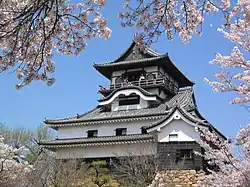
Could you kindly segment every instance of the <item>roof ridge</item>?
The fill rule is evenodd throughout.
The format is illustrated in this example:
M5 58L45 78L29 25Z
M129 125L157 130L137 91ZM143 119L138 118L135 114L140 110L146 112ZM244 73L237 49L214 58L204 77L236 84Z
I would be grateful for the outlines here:
M77 118L79 118L83 117L88 114L92 112L97 109L99 109L97 105L96 107L91 110L88 111L84 113L77 116Z
M157 52L151 48L146 47L146 50L150 53L155 56L160 56L165 54L161 54Z
M114 60L113 61L113 62L117 62L127 53L131 50L131 48L135 47L133 46L137 44L135 42L133 39L132 41L127 49L118 56L119 57Z
M48 122L49 121L54 121L65 120L76 119L76 120L92 112L97 109L98 109L97 105L96 107L84 113L79 115L80 114L76 114L76 116L61 118L57 118L49 119L45 118L44 123Z
M133 50L133 48L137 46L138 45L135 41L134 39L133 39L128 48L123 52L114 60L112 61L115 62L119 62L125 55ZM141 51L140 49L140 52L145 54L146 53L155 57L162 55L163 54L158 53L154 50L151 48L146 46L145 49L146 50Z
M179 88L179 91L178 92L191 91L193 91L193 86L189 86L191 87L185 87Z
M193 118L191 119L196 120L200 122L205 123L208 121L204 119L204 120L201 119L194 116L183 108L182 106L179 107L181 111L182 112L187 116L190 118Z
M94 63L94 67L101 66L113 65L120 64L118 65L130 62L134 63L132 62L141 62L146 61L144 62L155 60L157 60L168 56L167 54L163 54L155 57L146 58L138 59L131 60L119 61L109 61L104 63L98 64L100 63Z
M132 115L130 114L122 116L113 117L111 118L103 117L91 119L80 119L82 118L75 119L71 121L58 121L50 120L52 121L47 121L47 124L55 126L63 124L76 123L83 123L103 121L109 120L114 121L114 120L118 120L126 118L131 119L136 118L151 117L164 115L166 113L163 111L159 111L151 114L144 114ZM120 111L115 111L115 112L119 112ZM139 109L142 110L144 109ZM153 109L148 109L151 110ZM155 109L157 109L156 107ZM114 113L114 111L112 112Z

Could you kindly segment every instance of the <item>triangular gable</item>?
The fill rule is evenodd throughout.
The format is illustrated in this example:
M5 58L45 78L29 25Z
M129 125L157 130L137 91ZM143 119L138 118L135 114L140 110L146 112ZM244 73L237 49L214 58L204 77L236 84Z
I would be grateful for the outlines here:
M163 142L176 141L181 141L179 140L184 141L195 141L195 139L189 136L182 131L180 130L176 131L174 130L165 137L159 140L159 142ZM178 135L178 139L174 140L176 139L172 139L171 140L170 135L176 135L174 134Z
M137 44L133 41L127 49L115 60L114 59L114 63L116 62L125 61L138 60L147 58L151 58L156 57L162 55L160 54L159 54L152 50L153 49L146 48L145 51L139 51L139 54L138 51L136 48L136 46Z
M194 127L203 126L207 126L204 124L200 125L200 121L198 118L196 123L195 118L192 121L191 118L187 118L187 117L183 115L183 110L185 110L178 107L177 107L173 109L172 110L168 116L163 120L158 123L155 124L148 128L147 129L148 132L159 131L170 123L171 121L176 120L182 120L186 122L188 124L193 126Z

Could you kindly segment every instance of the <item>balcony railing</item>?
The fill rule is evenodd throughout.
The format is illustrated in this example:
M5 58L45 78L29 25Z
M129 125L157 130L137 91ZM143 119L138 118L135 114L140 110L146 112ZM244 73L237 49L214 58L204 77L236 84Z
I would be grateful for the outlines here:
M115 89L116 89L127 86L131 85L135 86L139 86L143 88L144 88L156 85L160 86L164 86L169 91L172 93L177 93L178 91L178 87L171 81L165 78L157 78L155 79L147 80L145 79L140 81L136 81L126 82L112 84L108 85L100 86L100 92L111 91Z

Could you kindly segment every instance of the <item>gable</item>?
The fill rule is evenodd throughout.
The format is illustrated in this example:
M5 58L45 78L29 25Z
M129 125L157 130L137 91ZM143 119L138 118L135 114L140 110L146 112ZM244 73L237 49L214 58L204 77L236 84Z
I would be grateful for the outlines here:
M145 51L141 51L137 48L137 44L133 41L127 49L127 50L124 51L114 62L126 61L137 60L159 56L160 54L157 53L151 49L147 48L146 47Z
M200 135L196 132L195 128L198 127L198 124L192 121L191 121L184 116L182 114L179 110L180 109L175 109L167 119L163 121L159 124L148 130L149 133L154 131L157 132L158 142L166 142L170 141L170 134L176 134L177 138L172 141L194 141L199 140ZM206 128L204 127L203 127L199 125L199 128Z
M175 120L171 121L168 125L162 128L157 134L158 142L164 142L175 141L182 142L195 141L199 140L200 136L199 135L196 131L194 126L190 126L192 125L186 123L184 120L180 119L181 120Z
M136 60L142 59L149 58L146 54L144 54L141 52L139 52L139 53L134 50L133 50L126 56L124 56L123 61L127 61Z

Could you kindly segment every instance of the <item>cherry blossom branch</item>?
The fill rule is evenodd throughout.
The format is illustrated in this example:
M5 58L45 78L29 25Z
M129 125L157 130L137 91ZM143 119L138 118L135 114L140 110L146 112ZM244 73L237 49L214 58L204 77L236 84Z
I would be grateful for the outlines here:
M10 68L13 69L12 72L16 72L18 79L23 81L17 85L17 88L21 88L35 80L39 80L46 81L48 85L52 85L55 81L55 79L49 75L54 71L55 63L52 58L52 50L56 48L59 53L71 55L72 54L77 55L85 48L86 44L85 39L99 37L106 39L110 37L111 31L107 26L107 22L101 15L99 11L105 4L104 0L95 1L87 0L82 3L75 4L65 0L60 1L56 0L41 0L37 1L33 0L24 1L2 0L0 6L0 10L3 14L0 17L0 52L1 56L0 61L0 72L6 71ZM70 19L71 25L66 19ZM69 30L74 31L69 34Z

